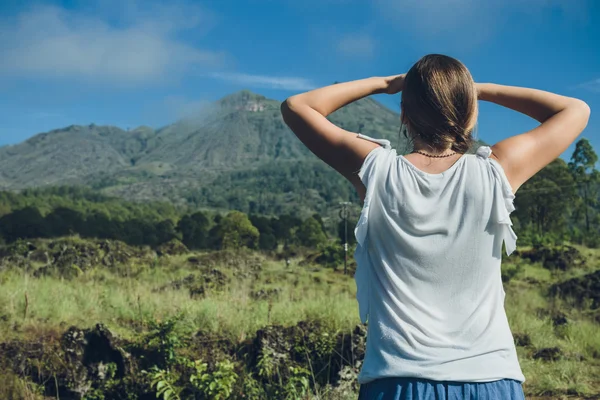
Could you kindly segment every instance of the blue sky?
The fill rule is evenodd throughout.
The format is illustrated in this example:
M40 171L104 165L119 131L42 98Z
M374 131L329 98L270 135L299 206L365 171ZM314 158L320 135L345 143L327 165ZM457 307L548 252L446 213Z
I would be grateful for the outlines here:
M338 81L405 72L422 54L444 53L462 60L471 70L475 80L533 87L581 98L592 107L592 118L584 134L600 153L600 59L600 2L592 0L220 0L209 1L73 0L28 2L21 0L1 0L0 13L0 145L16 143L38 133L73 124L110 124L124 128L145 125L159 127L201 110L208 103L244 87L279 100L297 92ZM529 118L491 104L482 104L478 131L479 137L490 143L536 126ZM377 96L385 104L398 111L399 96Z

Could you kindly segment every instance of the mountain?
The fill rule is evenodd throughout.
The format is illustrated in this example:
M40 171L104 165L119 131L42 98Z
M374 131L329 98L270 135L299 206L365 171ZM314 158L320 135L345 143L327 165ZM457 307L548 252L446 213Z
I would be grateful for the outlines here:
M313 156L284 124L279 109L279 102L248 91L242 91L223 98L195 117L180 121L157 130L147 127L140 127L130 131L110 126L71 126L36 135L20 144L0 148L0 189L11 190L53 185L87 185L106 193L136 200L166 200L197 206L241 209L260 212L285 212L294 207L320 209L332 202L346 200L354 196L349 185L330 168ZM366 98L351 104L331 115L330 119L339 126L349 130L389 139L401 149L408 145L399 134L399 115L371 98Z

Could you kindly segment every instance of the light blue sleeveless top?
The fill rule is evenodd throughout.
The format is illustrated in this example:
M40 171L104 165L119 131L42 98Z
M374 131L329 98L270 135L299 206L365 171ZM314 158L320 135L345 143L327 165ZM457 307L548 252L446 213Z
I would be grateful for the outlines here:
M432 174L420 170L390 147L390 141L358 136L381 144L366 157L359 175L367 190L363 208L355 232L358 244L355 253L357 264L356 279L360 318L368 327L366 355L357 381L362 384L381 378L392 377L412 377L441 381L488 382L503 379L525 380L519 365L513 339L504 308L504 296L500 267L503 242L508 255L516 248L516 236L512 229L510 214L513 210L513 192L500 164L490 158L491 149L486 146L480 147L475 155L464 155L444 173Z

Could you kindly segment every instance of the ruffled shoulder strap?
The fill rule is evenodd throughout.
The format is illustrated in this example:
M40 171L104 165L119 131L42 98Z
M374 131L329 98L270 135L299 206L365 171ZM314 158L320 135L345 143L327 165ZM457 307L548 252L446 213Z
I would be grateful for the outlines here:
M495 160L491 158L492 152L490 146L481 146L476 150L476 155L489 163L490 169L495 179L496 187L494 194L493 216L495 220L500 226L506 248L507 255L510 255L516 248L516 243L517 237L512 228L512 222L509 215L515 210L514 203L514 193L502 166Z
M381 139L373 138L363 134L359 133L357 137L376 143L387 149L391 149L391 143L389 140L385 139Z

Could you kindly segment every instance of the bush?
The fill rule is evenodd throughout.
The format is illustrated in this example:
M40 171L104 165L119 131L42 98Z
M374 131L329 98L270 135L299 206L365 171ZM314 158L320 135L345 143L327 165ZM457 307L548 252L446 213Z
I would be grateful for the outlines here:
M331 268L335 270L340 266L344 264L344 250L343 246L338 242L333 243L329 242L320 245L318 250L320 254L316 257L314 261L319 264L323 266Z

